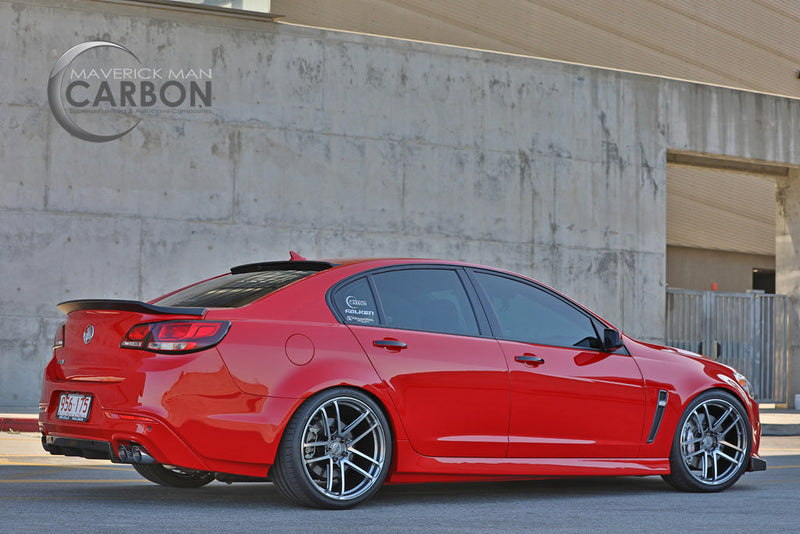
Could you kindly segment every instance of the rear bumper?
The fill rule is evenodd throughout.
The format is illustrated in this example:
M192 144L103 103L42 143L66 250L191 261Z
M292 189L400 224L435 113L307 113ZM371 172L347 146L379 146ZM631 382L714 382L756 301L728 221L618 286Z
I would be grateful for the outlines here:
M750 463L748 467L747 471L751 472L756 471L764 471L767 469L767 465L766 461L757 455L753 455L750 459Z
M198 455L170 428L164 423L154 418L142 415L134 416L138 420L127 420L112 412L103 412L95 415L86 423L55 420L48 421L45 413L40 416L40 428L42 432L42 444L44 449L54 455L76 456L91 459L103 459L118 463L122 462L117 453L121 445L129 448L133 445L137 445L147 450L157 462L172 465L204 471L212 471L211 467Z
M146 451L158 463L196 470L265 478L274 459L282 430L291 414L302 399L255 396L241 392L220 369L212 369L213 373L181 372L185 367L176 366L166 372L153 373L138 384L129 379L118 383L102 383L73 380L57 380L46 375L39 410L39 428L44 437L43 444L50 453L108 460L118 463L120 446L130 449L134 445ZM57 419L58 400L63 393L78 393L91 396L92 400L87 422ZM195 365L201 357L195 356Z

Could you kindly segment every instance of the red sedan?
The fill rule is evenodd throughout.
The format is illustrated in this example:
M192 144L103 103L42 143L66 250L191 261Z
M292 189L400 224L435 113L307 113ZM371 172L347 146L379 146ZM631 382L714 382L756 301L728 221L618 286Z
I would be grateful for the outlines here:
M759 413L746 378L730 368L692 353L635 341L560 293L515 273L465 263L404 259L309 261L293 253L290 261L249 264L151 301L81 300L58 304L67 317L56 333L52 359L46 368L39 411L43 446L49 453L130 463L145 478L166 486L198 487L213 481L272 480L287 499L306 506L344 509L365 501L387 483L595 475L660 475L676 489L700 492L720 491L734 484L745 471L764 470L767 464L757 455L760 437Z

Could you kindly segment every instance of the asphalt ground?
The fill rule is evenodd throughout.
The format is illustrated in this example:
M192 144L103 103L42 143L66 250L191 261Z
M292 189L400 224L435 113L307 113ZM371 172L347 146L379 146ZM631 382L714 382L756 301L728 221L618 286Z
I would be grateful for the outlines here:
M164 488L143 480L131 467L97 460L51 456L41 449L38 433L0 433L0 533L52 532L338 532L589 532L593 533L616 532L800 532L800 436L764 437L761 452L769 464L766 472L748 473L732 488L719 494L692 494L673 491L658 477L635 477L546 480L497 483L429 484L385 486L374 498L356 509L337 512L300 508L287 503L270 483L245 483L229 485L217 482L196 490Z

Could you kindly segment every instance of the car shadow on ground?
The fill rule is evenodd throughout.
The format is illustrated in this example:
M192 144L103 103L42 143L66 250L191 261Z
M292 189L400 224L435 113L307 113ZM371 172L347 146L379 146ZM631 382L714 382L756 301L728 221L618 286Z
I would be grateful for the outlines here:
M634 495L650 494L656 496L675 492L659 477L637 477L601 478L586 478L553 479L493 482L434 483L386 485L369 501L360 506L365 507L418 503L428 505L451 503L456 500L463 504L484 504L494 501L512 502L517 501L577 498L599 495L624 497ZM129 502L146 501L149 506L170 506L178 502L191 507L203 508L232 505L242 507L271 505L277 507L296 507L285 500L272 483L235 483L230 485L219 482L214 482L202 488L190 489L168 488L131 478L130 483L120 481L113 484L93 484L71 489L70 497L86 501L107 502L117 500Z

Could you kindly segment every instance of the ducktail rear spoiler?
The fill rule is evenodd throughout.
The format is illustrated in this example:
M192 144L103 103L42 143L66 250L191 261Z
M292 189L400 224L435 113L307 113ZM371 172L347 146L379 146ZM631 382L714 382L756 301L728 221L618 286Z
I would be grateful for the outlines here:
M74 311L93 310L109 310L130 312L159 315L184 315L201 317L207 312L206 308L196 307L170 307L154 305L139 301L125 300L97 299L90 299L88 300L76 300L66 301L58 304L57 308L66 315Z

